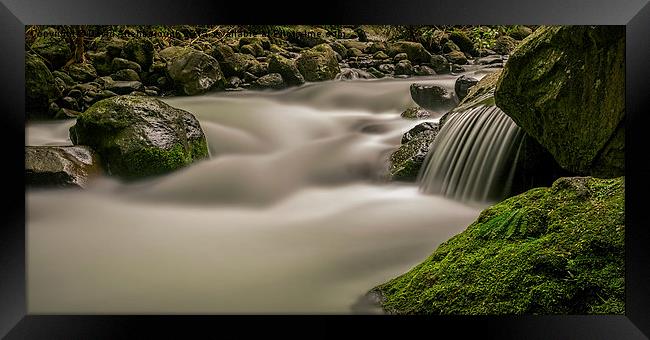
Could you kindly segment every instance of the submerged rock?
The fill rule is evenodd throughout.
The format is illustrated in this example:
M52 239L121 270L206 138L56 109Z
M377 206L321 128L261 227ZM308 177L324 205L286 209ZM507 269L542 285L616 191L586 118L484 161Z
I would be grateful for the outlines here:
M552 186L532 189L520 195L512 197L485 210L466 230L439 246L429 258L406 273L372 290L382 296L377 300L389 313L408 314L481 315L512 314L623 314L625 310L625 211L624 178L604 179L573 177L558 179Z
M625 28L616 26L551 26L539 28L521 44L508 60L498 84L495 95L497 105L528 133L543 145L564 169L575 173L606 177L624 175L624 161L625 137L624 128L625 106Z
M86 146L25 146L25 173L27 186L52 187L79 187L84 188L92 176L98 175L101 171L96 153Z
M118 96L98 101L78 117L75 125L70 128L70 138L74 144L91 146L100 156L105 169L111 174L128 179L132 179L162 174L181 168L195 161L208 157L207 142L198 121L191 113L170 106L155 98L136 96Z
M428 110L444 110L449 109L455 106L457 102L457 100L454 94L442 87L437 85L428 85L415 83L410 85L410 91L412 99L420 106Z

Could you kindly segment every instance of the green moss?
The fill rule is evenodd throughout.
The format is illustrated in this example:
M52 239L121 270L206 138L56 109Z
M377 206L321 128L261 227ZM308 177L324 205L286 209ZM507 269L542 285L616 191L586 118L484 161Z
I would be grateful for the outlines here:
M417 314L623 314L624 308L624 178L598 179L587 177L559 178L551 188L536 188L497 204L483 211L475 222L463 232L444 243L426 260L405 274L375 288L382 296L384 309L394 313Z

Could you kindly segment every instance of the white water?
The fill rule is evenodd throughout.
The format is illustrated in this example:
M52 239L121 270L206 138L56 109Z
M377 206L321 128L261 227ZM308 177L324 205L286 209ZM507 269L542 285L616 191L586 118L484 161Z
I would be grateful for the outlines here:
M481 106L454 114L445 124L436 138L423 164L419 178L420 187L423 192L431 194L439 194L466 202L476 202L497 201L508 196L514 173L514 167L523 139L523 131L501 110L495 106Z
M351 306L372 287L398 275L425 259L442 242L463 230L477 217L481 207L469 206L442 197L420 193L416 185L383 183L380 179L389 154L399 143L401 134L420 122L401 119L398 113L411 104L409 85L415 80L422 82L423 78L315 83L277 93L257 92L226 93L197 97L165 99L170 104L196 114L206 134L212 158L166 176L128 185L106 177L92 183L87 190L27 190L28 311L36 313L351 313ZM37 123L27 127L27 145L68 145L67 128L74 122ZM425 80L452 88L454 76L439 76Z

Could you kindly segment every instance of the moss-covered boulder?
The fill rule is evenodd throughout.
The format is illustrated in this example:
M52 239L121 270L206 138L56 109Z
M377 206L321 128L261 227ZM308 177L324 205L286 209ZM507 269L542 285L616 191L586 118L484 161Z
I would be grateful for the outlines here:
M623 314L625 310L625 256L624 239L625 227L624 178L602 179L587 177L559 178L552 186L533 189L488 208L463 232L440 245L430 257L405 274L375 288L371 294L379 294L382 306L387 312L405 314L461 314L465 315L494 314Z
M27 186L38 187L79 187L84 188L92 177L101 173L98 156L93 150L86 146L25 146L25 178Z
M341 71L336 57L336 53L328 44L321 44L303 52L301 56L296 61L296 65L306 81L319 81L335 79L336 75Z
M204 93L214 88L223 89L226 83L226 79L224 76L216 59L205 53L192 49L175 49L164 55L168 58L167 69L168 73L174 84L177 94L182 95L195 95Z
M26 100L25 104L26 114L28 118L41 117L46 117L48 114L48 109L51 101L56 97L57 93L54 78L42 59L32 54L26 54L25 65L25 86Z
M41 35L35 39L31 46L31 50L46 60L49 64L52 70L57 69L65 65L65 64L72 56L72 52L64 37L55 30L51 28L43 31Z
M415 181L419 171L425 159L430 147L438 133L438 127L437 123L425 122L416 126L404 134L402 138L400 147L392 153L389 159L390 163L389 174L390 179L398 181Z
M67 73L75 80L84 83L92 81L98 77L97 73L95 69L91 63L75 63L68 66Z
M74 144L91 146L100 156L105 169L108 173L127 179L132 179L162 174L181 168L195 161L208 157L207 142L198 120L190 113L170 106L155 98L136 96L117 96L99 101L78 116L76 124L70 128L70 138Z
M242 76L246 70L247 63L247 59L244 58L242 54L234 52L234 51L229 45L225 44L218 44L214 46L210 54L218 61L222 71L226 77L238 76L238 77Z
M151 40L147 38L133 38L128 41L124 46L121 52L122 58L133 61L137 63L141 66L143 71L148 71L150 67L153 63L154 55L154 46Z
M519 43L515 39L511 37L506 35L501 35L503 36L498 37L493 47L494 51L500 54L505 55L512 53L515 49Z
M474 45L474 42L469 38L465 32L461 31L455 31L449 34L449 40L456 44L460 50L460 51L465 52L474 56L478 55L478 52Z
M573 173L606 177L621 176L624 172L624 148L625 84L625 28L617 26L552 26L539 28L522 43L508 60L498 84L495 95L496 103L520 126L548 150L562 167Z
M392 57L400 53L406 53L410 61L416 63L428 63L431 58L431 54L424 48L422 44L416 42L402 41L389 44L387 50L387 54Z
M286 83L291 86L299 85L304 84L305 80L301 73L296 65L295 61L283 57L279 55L273 55L269 58L268 67L268 73L276 73L280 74Z
M258 89L281 89L286 87L287 85L282 76L278 73L270 73L259 78L252 83L252 87Z

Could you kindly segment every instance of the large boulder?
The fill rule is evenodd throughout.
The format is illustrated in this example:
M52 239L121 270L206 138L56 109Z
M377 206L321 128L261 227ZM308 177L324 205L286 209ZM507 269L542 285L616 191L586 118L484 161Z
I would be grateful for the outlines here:
M276 73L280 74L286 83L291 86L304 84L305 80L301 73L296 65L295 61L283 57L279 55L273 55L269 58L268 67L268 73Z
M625 314L625 197L624 178L600 179L585 177L559 178L551 187L539 187L510 198L483 211L466 230L440 245L426 260L406 273L375 288L371 293L387 312L402 314L484 315L507 314Z
M26 96L25 106L27 118L31 118L39 116L43 117L48 115L48 109L51 101L56 97L57 93L54 78L48 68L40 58L32 54L26 54L25 65L25 90Z
M224 88L226 83L226 79L221 71L219 64L213 57L202 52L192 49L175 49L164 54L168 58L167 69L169 76L174 83L177 94L184 95L195 95L204 93L213 88Z
M497 105L528 133L547 149L564 169L575 173L606 177L614 177L624 174L624 153L625 79L625 28L616 26L552 26L538 29L523 42L509 59L500 78L495 95Z
M190 113L170 106L155 98L136 96L117 96L99 101L78 116L76 124L70 128L70 138L74 144L91 146L100 156L105 169L108 173L127 179L132 179L162 174L181 168L195 161L208 157L207 142L198 120Z
M47 187L85 187L92 177L101 173L97 154L93 150L86 146L25 146L25 175L26 185L30 186Z
M336 53L328 44L320 44L302 53L302 55L295 61L300 72L306 81L318 81L335 79L336 75L341 71L336 57Z
M146 38L133 38L128 41L124 46L121 52L122 58L133 61L139 64L142 68L142 70L147 71L153 63L154 53L154 46L150 39Z
M387 53L392 57L400 53L406 53L410 61L416 63L429 63L431 58L431 54L424 48L422 44L416 42L402 41L401 41L390 44L388 47Z
M46 60L49 64L52 70L57 69L65 65L65 64L72 56L72 52L68 44L63 36L53 29L46 29L40 36L35 39L31 46L31 50Z
M432 84L423 84L415 83L410 86L411 96L414 102L425 109L433 111L444 111L453 108L457 103L457 99L453 92L449 91L443 87Z

